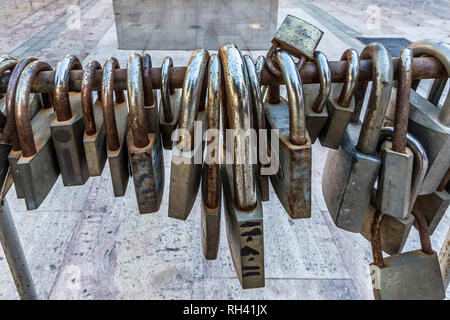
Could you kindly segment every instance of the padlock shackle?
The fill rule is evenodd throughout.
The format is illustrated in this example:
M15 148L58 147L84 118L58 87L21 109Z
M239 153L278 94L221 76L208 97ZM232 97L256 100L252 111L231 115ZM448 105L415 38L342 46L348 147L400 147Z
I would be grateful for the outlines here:
M370 241L371 243L372 253L374 260L374 264L381 268L385 267L384 266L384 262L382 250L381 239L381 226L384 216L378 208L377 208L373 216L370 228L371 236Z
M245 63L249 81L249 86L251 94L251 111L253 115L255 120L254 127L258 130L265 129L265 107L262 95L261 88L259 81L260 73L259 75L255 64L252 59L249 55L245 55L244 58ZM258 63L263 64L264 60L260 59ZM265 58L261 56L263 59Z
M152 106L154 103L154 99L152 81L151 72L152 66L152 62L150 54L147 53L143 55L142 59L143 71L142 70L143 78L144 98L144 102L145 106Z
M353 49L347 49L343 54L340 61L347 61L347 67L344 84L340 93L338 100L338 104L343 107L347 107L349 106L357 85L359 79L360 65L360 59L359 55L357 51Z
M283 76L286 85L286 89L288 97L289 113L289 142L297 146L304 145L307 141L306 118L304 104L302 82L297 67L289 53L283 50L277 50L275 54L276 60Z
M319 72L320 86L319 93L313 102L311 108L314 112L318 113L322 113L326 102L328 99L331 92L332 86L331 74L328 62L326 55L319 51L315 51L314 54L315 60L317 64Z
M72 55L64 55L59 61L57 65L55 70L54 89L54 107L57 121L62 122L66 121L72 118L72 112L70 104L69 93L69 78L71 70L83 70L81 63L78 58Z
M440 41L432 40L426 39L428 40L421 40L409 45L408 48L412 48L414 57L426 55L431 56L439 60L445 68L448 74L450 74L450 47L445 43ZM439 113L438 120L444 125L448 127L450 126L450 89L447 96L447 97Z
M31 122L29 110L29 100L32 82L39 72L44 71L53 71L49 64L42 61L36 60L27 65L21 74L16 90L15 117L18 138L22 151L22 156L27 157L31 157L37 153Z
M411 211L414 216L416 220L421 244L422 252L426 254L433 254L428 224L425 218L425 217L421 211Z
M94 60L90 60L86 65L84 69L81 87L81 102L86 135L95 135L97 132L93 107L92 94L93 80L95 75L95 71L102 68L100 64Z
M412 79L412 50L408 48L402 48L400 55L400 60L398 74L398 80L395 113L394 128L394 133L392 143L392 150L403 154L406 152L407 136L408 122L409 116L410 98Z
M173 120L172 105L171 107L170 95L174 93L174 89L170 89L170 70L173 66L173 60L169 57L165 57L162 62L161 71L161 101L163 109L164 121L167 123L171 123Z
M362 153L369 154L373 154L376 150L379 139L379 135L390 98L393 79L393 66L390 52L380 43L371 43L365 47L361 55L361 59L371 58L373 62L373 73L372 87L370 97L358 140L357 147Z
M148 134L148 128L144 105L144 94L142 68L142 57L138 54L131 54L128 60L127 69L127 90L129 113L127 124L130 128L132 132L134 145L138 148L145 148L150 142Z

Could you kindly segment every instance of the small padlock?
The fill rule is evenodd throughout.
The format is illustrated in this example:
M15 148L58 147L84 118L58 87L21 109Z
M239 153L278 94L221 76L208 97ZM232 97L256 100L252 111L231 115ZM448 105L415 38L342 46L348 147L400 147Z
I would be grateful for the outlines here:
M331 73L326 56L321 51L315 51L314 56L318 68L320 84L309 84L303 85L303 96L305 108L306 122L307 129L311 140L311 144L314 144L319 135L323 129L329 117L327 109L325 105L331 92L332 84Z
M81 62L74 56L70 55L66 55L59 60L55 71L54 92L53 91L55 115L50 127L63 182L64 186L72 186L83 185L89 177L89 173L87 163L86 156L83 144L84 126L83 117L81 109L81 96L77 93L69 94L69 78L70 70L82 70Z
M161 95L159 111L159 119L162 142L165 149L171 150L173 145L172 134L177 125L179 111L180 107L182 90L170 88L170 70L173 66L172 58L166 56L163 60L161 70Z
M265 283L263 226L263 210L260 198L259 190L256 186L256 179L249 150L256 147L251 145L252 139L242 139L234 134L233 139L224 139L222 157L229 151L227 145L233 149L232 156L234 163L222 161L221 174L223 185L225 218L229 248L231 252L232 261L242 288L247 289L264 287ZM223 114L223 129L232 129L235 133L239 132L243 133L252 128L251 107L249 98L250 94L249 84L246 80L246 66L239 49L233 44L221 46L219 53L223 67L223 76L224 82L222 94L224 95ZM243 160L237 163L235 159Z
M113 57L109 57L106 61L103 68L103 75L101 97L104 124L105 128L106 138L107 156L109 164L112 183L115 197L120 197L124 196L127 188L129 177L129 170L128 155L125 136L126 130L126 124L128 113L127 105L123 91L116 91L114 100L114 70L120 68L118 61Z
M152 84L151 73L150 73L152 66L151 56L148 54L144 54L142 57L142 63L143 67L142 72L143 78L144 100L144 106L145 112L147 119L147 128L149 133L155 133L159 135L160 133L159 119L158 108L157 95L155 90L153 90Z
M198 130L193 122L198 121L202 123L203 119L199 119L207 114L204 110L202 117L199 113L200 105L204 104L203 87L208 62L209 54L205 49L199 49L194 51L189 61L184 80L182 98L180 108L180 115L178 121L178 138L174 143L172 151L172 156L170 180L170 187L168 213L169 217L184 220L189 216L198 193L202 174L203 150L203 136L202 129ZM200 136L200 141L196 141L194 135Z
M268 129L279 129L279 136L271 136L271 139L279 139L280 145L278 150L272 150L272 157L277 156L280 166L277 174L270 176L272 184L278 198L286 211L292 219L311 218L311 141L307 132L303 97L302 84L298 70L292 58L287 52L280 50L275 54L278 65L280 67L286 86L288 97L288 105L284 99L280 99L280 103L276 104L272 104L269 99L266 104L266 117ZM273 87L269 87L268 97L270 93Z
M341 60L345 60L348 62L347 67L345 80L344 84L336 83L332 85L332 91L328 100L327 101L327 106L329 117L327 122L319 137L320 142L322 146L334 149L338 149L341 144L345 132L355 108L355 100L353 96L359 76L359 56L356 50L352 49L348 49L343 53ZM363 92L365 93L365 87ZM356 122L360 119L358 118Z
M161 141L158 133L154 132L148 133L144 104L144 95L142 69L142 59L140 55L136 54L132 54L128 59L127 74L127 89L129 109L129 116L126 137L131 168L139 211L141 214L158 212L161 204L164 188L164 162Z
M387 258L383 258L381 241L380 240L380 225L384 215L377 211L373 219L371 226L371 242L374 261L370 266L370 270L375 300L441 300L445 298L445 290L441 272L437 253L432 250L430 238L425 218L419 214L415 215L419 225L420 240L422 249L394 255Z
M218 55L213 55L209 58L208 69L208 83L207 122L207 131L210 135L206 137L207 143L202 179L202 198L201 235L203 251L205 258L209 260L213 260L217 258L220 236L221 211L222 199L222 187L220 175L219 156L220 135L218 135L220 124L221 96L221 80L222 76L220 59Z
M54 112L52 108L43 109L43 112L47 113L47 120L46 125L42 125L35 137L33 135L28 106L31 89L31 85L34 79L40 71L54 71L48 64L41 61L34 61L27 65L21 74L16 90L15 119L18 137L19 142L22 150L22 154L17 163L19 176L22 184L26 205L28 210L37 209L51 190L60 173L53 144L53 140L51 139L50 124Z
M365 47L361 55L362 60L368 56L372 59L374 68L372 90L364 121L364 123L351 123L347 128L341 145L338 150L331 149L328 153L322 177L322 190L327 207L333 220L338 227L351 232L359 232L367 209L369 205L372 190L382 163L376 152L380 131L389 100L393 78L393 68L390 52L382 45L374 42Z
M84 124L85 129L83 137L83 141L89 174L91 176L101 176L106 162L106 143L105 128L103 123L102 106L100 94L98 94L93 103L92 91L93 83L96 71L101 70L101 66L96 60L90 60L84 68L81 86L81 100Z

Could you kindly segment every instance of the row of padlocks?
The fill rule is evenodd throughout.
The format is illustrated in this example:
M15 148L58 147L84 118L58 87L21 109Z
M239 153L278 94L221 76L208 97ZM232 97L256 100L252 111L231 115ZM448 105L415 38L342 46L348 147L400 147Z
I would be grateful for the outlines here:
M263 201L269 201L269 179L280 202L291 219L311 218L311 181L312 145L317 141L329 150L322 177L322 190L330 214L337 227L352 232L360 233L372 244L374 261L371 267L374 296L379 299L441 299L445 297L445 286L437 253L431 248L430 237L450 204L450 95L441 107L439 101L450 73L450 50L447 44L430 40L419 41L402 50L399 58L394 60L383 45L375 43L366 46L361 54L352 49L345 51L340 62L329 62L324 54L316 49L323 33L308 23L289 15L277 32L267 56L254 60L232 44L223 45L217 54L210 55L205 49L194 50L186 68L174 68L170 57L165 58L160 69L152 68L150 55L131 54L125 71L114 57L109 57L102 67L97 61L89 61L84 68L76 57L67 55L60 59L54 71L47 63L30 57L19 60L4 55L0 57L0 88L6 87L0 122L3 126L0 144L2 166L11 170L1 170L2 181L6 180L5 193L13 181L18 198L24 199L28 210L36 209L44 200L61 174L64 186L84 185L89 177L100 176L108 160L114 197L123 197L132 175L139 212L145 214L159 211L165 183L163 148L172 151L168 213L169 217L186 221L200 190L202 214L202 242L205 259L216 259L218 251L222 202L224 206L228 243L236 272L243 288L264 287ZM413 225L419 230L422 248L416 251L401 253ZM416 92L420 79L435 78L426 98ZM369 81L372 85L363 122L360 118ZM285 98L279 89L283 84L286 90ZM157 98L156 87L160 87L160 102ZM383 259L383 251L390 256Z

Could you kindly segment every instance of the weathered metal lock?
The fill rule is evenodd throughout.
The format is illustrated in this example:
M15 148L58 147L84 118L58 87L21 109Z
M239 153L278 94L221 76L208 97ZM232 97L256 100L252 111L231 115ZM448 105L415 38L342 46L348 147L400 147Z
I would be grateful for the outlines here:
M58 177L60 172L56 157L55 151L49 125L54 112L52 108L43 109L42 112L47 113L46 124L40 125L41 129L33 137L33 133L28 108L32 81L40 71L52 71L52 68L47 64L41 61L34 61L27 65L21 74L16 90L15 117L18 139L22 150L22 154L17 163L19 176L23 189L26 205L28 210L37 209L51 190Z
M76 93L69 95L69 76L70 70L82 70L81 64L75 56L69 55L65 55L58 62L55 72L54 93L53 91L55 115L53 120L50 126L53 140L64 186L72 186L83 185L89 177L89 173L87 163L86 156L83 144L84 126L83 117L81 109L81 95Z
M101 97L103 116L106 135L107 156L109 164L114 193L115 198L124 196L127 188L129 177L129 172L128 155L125 136L126 130L126 124L128 113L127 104L124 95L122 91L116 91L114 100L114 72L116 68L120 68L118 61L113 57L109 57L106 61L103 68L103 75Z
M165 149L171 150L173 145L172 136L173 131L175 130L177 125L181 99L182 90L170 88L170 70L173 66L173 60L169 57L165 57L163 60L161 70L161 97L160 101L161 105L159 108L159 119L162 142Z
M246 65L238 48L232 44L221 46L219 53L223 65L224 83L222 91L224 100L223 109L223 129L232 129L234 133L233 139L229 139L228 135L223 144L222 157L228 152L232 153L232 162L222 161L221 172L225 204L224 204L228 242L234 266L241 285L244 289L264 287L265 283L263 226L263 210L260 198L259 190L256 186L256 179L251 158L251 145L252 140L245 137L245 133L252 128L251 107L249 85L245 75L246 71ZM229 148L234 150L230 152Z
M151 76L150 72L152 65L151 56L148 54L144 54L142 57L142 63L143 67L142 71L143 79L144 101L144 107L147 120L147 127L149 133L155 133L159 136L160 132L159 119L158 108L157 95L155 90L153 90Z
M202 91L208 62L209 54L205 49L199 49L194 51L189 61L183 85L182 98L180 108L180 115L178 121L178 139L174 143L172 150L172 154L168 216L174 218L184 220L189 216L197 195L201 181L203 158L203 131L193 123L197 121L202 123L205 120L206 112L202 114L203 119L200 119L199 109L200 104L204 103L205 98ZM194 135L200 137L200 139L195 139Z
M217 258L220 236L221 211L222 197L222 187L219 164L220 158L219 150L220 142L220 137L219 130L220 126L221 96L221 81L222 75L220 59L218 55L213 55L209 58L208 69L208 80L207 127L207 141L206 152L203 170L201 191L202 193L202 216L201 220L202 232L201 232L203 252L206 259L213 260Z
M307 130L311 140L313 145L323 129L328 119L329 115L326 107L325 106L331 92L332 84L331 73L326 56L321 51L315 51L314 56L318 68L320 84L309 84L303 85L303 96L305 108L306 122Z
M430 238L424 217L416 213L416 218L419 223L419 230L422 249L399 254L383 259L382 248L380 237L380 224L383 216L378 210L374 216L371 228L371 242L374 261L370 266L374 297L378 300L441 300L445 298L445 290L441 272L437 253L432 250Z
M161 204L164 188L164 162L161 141L158 133L154 132L148 133L144 104L144 95L142 71L142 59L140 55L136 54L132 54L128 59L127 74L127 90L128 96L129 114L126 138L131 168L139 211L141 214L158 212Z
M0 74L3 75L6 71L10 71L14 69L17 63L16 59L8 55L0 55ZM7 121L6 106L6 100L4 96L4 94L0 94L0 131L3 131L4 127L5 126Z
M372 43L365 47L360 58L371 57L373 62L373 79L372 90L363 125L359 123L352 123L348 126L341 145L337 150L331 149L328 153L322 177L322 189L326 204L333 220L338 227L351 232L359 232L367 209L369 205L372 190L382 163L376 152L380 131L390 96L393 76L393 69L391 55L383 45L376 43Z
M332 84L332 92L327 102L327 106L329 117L327 122L319 137L320 142L322 146L334 149L338 149L341 144L345 132L355 108L355 100L353 96L359 76L359 56L356 50L352 49L348 49L343 53L341 60L345 60L348 62L345 81L343 84L338 83Z
M103 122L101 97L99 93L93 103L92 89L94 78L96 71L102 69L100 64L96 60L91 60L84 68L81 87L81 102L85 129L83 137L83 141L89 175L93 177L101 175L105 165L107 156L106 153L106 141L105 128Z
M279 139L280 145L279 150L272 150L272 157L278 157L280 166L277 174L270 177L274 189L278 198L286 211L292 219L311 218L311 142L306 127L305 113L303 97L302 84L299 73L293 60L287 52L281 50L276 52L276 58L285 82L288 95L288 107L283 99L279 104L266 103L266 118L269 129L279 129L279 136L271 136L271 139ZM273 153L278 151L278 155Z

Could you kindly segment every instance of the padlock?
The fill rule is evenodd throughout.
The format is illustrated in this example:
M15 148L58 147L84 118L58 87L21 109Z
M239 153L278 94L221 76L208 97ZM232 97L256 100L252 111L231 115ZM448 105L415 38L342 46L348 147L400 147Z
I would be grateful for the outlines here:
M263 141L261 141L261 134L265 134L265 108L259 80L262 69L265 63L264 59L259 61L260 65L257 69L252 59L249 55L245 55L244 60L246 67L251 95L251 102L254 128L256 129L258 149L258 161L256 177L257 177L261 195L262 201L269 201L269 179L267 175L262 175L261 172L264 164L261 161L261 152L265 151L260 149Z
M323 129L328 119L329 115L325 104L329 97L331 91L332 85L331 73L326 56L321 51L315 51L314 56L318 68L320 84L309 84L303 85L303 96L305 108L306 122L307 129L311 140L311 144L314 144L319 135Z
M428 167L428 157L423 147L418 140L411 135L407 133L407 146L413 154L414 163L413 167L411 188L410 189L410 201L408 205L408 215L404 218L396 218L385 214L380 225L381 231L381 242L384 251L390 255L400 253L404 247L412 226L415 220L413 215L409 214L417 198L420 187ZM374 188L372 191L371 202L364 218L360 232L369 242L371 237L370 228L374 215L378 208L376 202L377 190ZM390 127L383 127L380 136L379 149L381 147L382 142L394 135L394 128Z
M376 300L441 300L445 298L445 290L441 272L437 253L432 250L430 238L425 218L419 214L415 216L419 224L419 230L421 245L422 249L399 254L384 258L382 252L382 247L380 239L380 225L384 215L377 211L373 219L371 226L371 242L374 261L370 266L370 271L372 282L374 296Z
M202 129L198 130L194 123L196 120L201 122L199 111L201 104L204 104L204 97L202 93L209 55L207 51L203 49L198 49L193 52L187 67L183 85L182 97L180 107L180 115L178 121L178 138L173 144L172 154L168 216L177 219L186 220L190 213L198 193L201 180L202 170L203 154ZM200 137L200 141L196 143L195 135ZM207 114L204 110L203 117Z
M359 56L356 50L352 49L348 49L343 53L341 60L347 60L347 67L345 80L344 84L336 83L332 85L332 91L328 100L327 101L327 107L329 115L327 123L319 136L319 140L322 146L334 149L338 149L340 145L355 108L355 99L353 96L359 77ZM365 94L365 87L362 93ZM359 113L358 118L356 122L359 120Z
M382 165L378 181L376 202L378 207L383 214L391 216L395 218L405 219L409 213L412 174L414 161L412 151L406 147L407 141L407 134L409 107L409 101L412 78L412 51L408 48L403 48L400 54L399 61L398 79L395 114L394 129L394 133L392 141L385 141L381 147L381 153Z
M53 140L64 186L72 186L83 185L89 177L89 173L87 163L86 156L83 144L84 126L83 117L81 109L81 96L77 93L69 94L69 78L70 70L82 70L81 62L74 56L70 55L66 55L59 60L56 67L55 74L54 89L53 93L55 114L54 118L50 126Z
M160 133L159 119L158 108L157 95L155 90L153 90L152 83L151 75L150 73L152 66L151 56L148 54L144 54L142 57L142 63L143 67L142 72L143 78L144 100L144 105L145 112L147 119L147 125L148 133L156 133L158 136Z
M288 103L283 99L277 104L266 103L266 116L268 129L279 129L279 136L271 136L271 139L279 139L279 150L272 150L272 157L277 156L280 165L278 173L270 177L274 189L278 198L286 211L292 219L311 218L311 142L306 128L306 124L302 85L298 70L291 56L285 51L280 50L275 53L278 66L280 67L286 86L288 97ZM269 94L273 87L269 87Z
M129 116L126 137L131 168L139 211L141 214L158 212L161 204L164 188L164 162L161 141L158 133L153 132L148 133L144 104L144 95L142 69L142 59L140 55L136 54L132 54L128 59L127 74L127 88L129 111Z
M28 108L32 82L39 72L44 71L53 71L49 65L41 61L34 61L27 65L21 74L16 90L15 117L18 139L22 150L22 154L17 163L19 176L22 184L27 210L37 209L51 190L57 179L60 172L51 135L50 126L54 113L53 108L47 108L42 111L47 113L46 121L46 125L42 125L36 136L33 136L32 128Z
M109 164L112 183L115 198L124 196L127 188L129 177L129 170L128 155L125 136L126 130L126 122L128 114L127 104L124 95L122 91L116 91L114 101L114 70L120 68L118 61L113 57L109 57L106 61L103 68L103 75L101 97L104 124L105 128L106 138L107 156Z
M237 134L245 134L246 130L251 130L252 126L249 84L245 76L246 66L239 49L233 44L221 46L219 53L223 67L223 76L224 82L222 91L223 97L223 129L231 129L234 133L232 139L224 139L222 157L230 151L233 161L222 161L221 172L224 196L225 218L229 248L231 252L232 261L242 288L247 289L264 287L265 283L263 226L263 210L260 197L259 190L256 186L256 179L251 157L249 150L253 147L251 139L242 139ZM228 150L231 147L233 151ZM239 163L236 159L240 159Z
M96 176L101 176L106 162L106 143L105 128L103 122L101 97L98 93L94 103L93 101L92 92L93 83L96 71L101 70L101 66L96 60L90 60L84 68L81 86L81 100L84 124L85 129L83 137L83 141L89 175L93 177Z
M207 121L207 131L210 135L206 136L207 143L205 156L208 160L205 158L202 177L202 185L201 189L202 195L201 235L203 252L206 259L213 260L217 258L220 236L221 211L222 197L222 187L220 175L219 156L220 135L215 135L219 130L220 126L221 94L221 78L222 76L220 59L218 55L213 55L209 58L208 67L208 80Z
M159 117L161 136L164 148L170 150L172 149L172 134L177 125L179 110L180 107L182 90L170 88L170 70L173 66L172 58L166 56L163 60L161 70L161 95L159 111Z
M346 130L341 146L338 150L331 149L328 153L322 177L322 190L327 207L334 222L338 227L351 232L359 232L363 220L370 201L371 192L381 166L381 161L376 152L380 131L390 96L393 77L393 67L390 53L382 44L372 43L365 47L361 55L361 60L369 56L373 62L373 83L369 102L365 116L364 123L350 123Z

